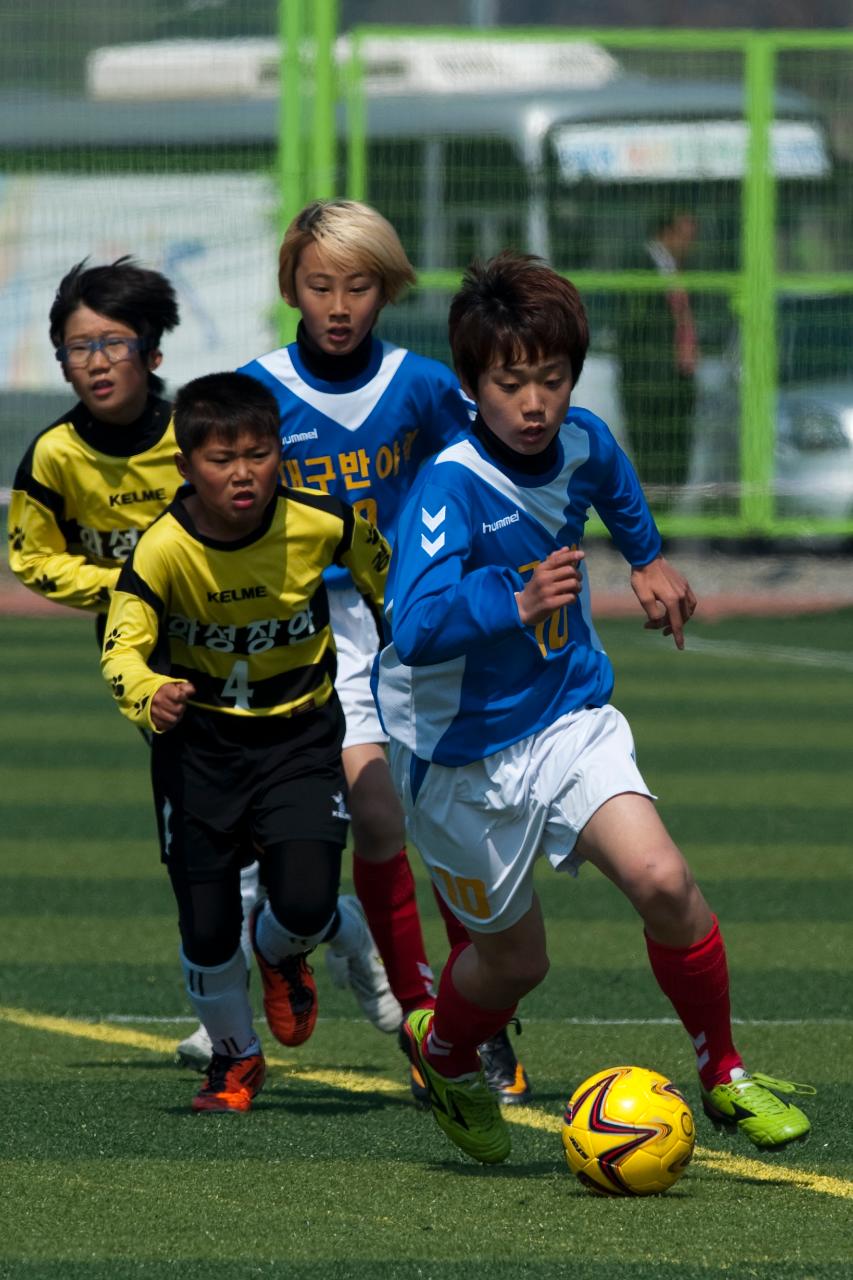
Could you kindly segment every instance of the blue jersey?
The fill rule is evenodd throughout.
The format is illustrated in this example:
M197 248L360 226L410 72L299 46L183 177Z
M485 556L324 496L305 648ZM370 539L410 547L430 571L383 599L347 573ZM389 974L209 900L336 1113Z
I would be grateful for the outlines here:
M319 379L306 368L295 342L242 366L240 371L261 381L274 393L280 407L283 475L289 486L315 488L349 503L393 542L400 509L422 463L470 425L471 404L463 397L456 378L445 365L373 337L369 364L361 374L344 383ZM347 570L333 566L326 574L329 587L349 585Z
M596 509L625 558L634 566L646 565L661 552L661 540L632 467L604 422L586 410L572 408L559 432L556 462L543 476L516 472L494 459L476 437L468 436L447 447L425 467L401 514L386 593L386 611L393 642L381 652L374 671L374 689L385 730L424 760L457 767L482 758L536 732L572 710L607 703L613 687L613 671L592 624L588 576L583 567L583 588L575 604L560 608L536 626L521 623L515 597L538 564L559 547L580 547L590 506Z

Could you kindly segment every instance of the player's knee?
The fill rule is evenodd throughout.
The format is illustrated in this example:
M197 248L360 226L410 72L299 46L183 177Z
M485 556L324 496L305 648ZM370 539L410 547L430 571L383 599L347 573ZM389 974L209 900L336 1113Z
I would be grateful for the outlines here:
M547 976L550 966L549 958L544 953L539 957L535 957L528 960L518 973L518 979L523 985L525 994L540 985Z
M370 808L351 804L350 809L354 844L360 856L367 861L386 861L396 854L405 844L405 829L402 811L399 806L383 805Z
M190 964L204 969L215 968L225 965L240 948L240 930L232 928L219 931L196 927L191 930L182 930L182 954Z
M303 940L307 947L314 947L325 938L335 919L337 896L335 895L327 899L281 904L270 901L270 908L277 923L282 930L296 938Z
M693 897L698 891L690 869L682 859L663 858L654 861L647 867L642 888L640 910L645 918L679 919L689 911Z
M550 962L545 950L528 950L518 951L514 950L492 960L495 979L502 989L513 994L514 998L518 999L540 985L548 973Z

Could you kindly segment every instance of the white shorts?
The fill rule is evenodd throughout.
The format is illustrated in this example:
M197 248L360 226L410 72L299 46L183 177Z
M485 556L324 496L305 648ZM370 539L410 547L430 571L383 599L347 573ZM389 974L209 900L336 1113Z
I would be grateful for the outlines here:
M610 705L567 714L545 729L482 760L456 768L430 763L416 796L412 797L412 752L397 741L391 743L390 768L407 813L409 838L416 844L438 890L458 919L470 930L489 933L503 931L519 921L532 905L534 863L545 854L554 868L575 874L583 859L573 851L580 831L606 800L629 791L653 798L635 763L633 737L625 717Z
M342 748L371 743L384 744L388 742L388 736L383 732L370 685L372 666L379 644L377 627L369 608L354 586L328 590L330 618L337 651L337 672L335 687L342 705L346 722L346 730Z

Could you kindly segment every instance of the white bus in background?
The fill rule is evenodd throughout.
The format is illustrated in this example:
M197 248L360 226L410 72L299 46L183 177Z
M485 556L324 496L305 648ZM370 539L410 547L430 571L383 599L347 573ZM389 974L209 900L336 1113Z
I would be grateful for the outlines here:
M420 273L457 272L475 255L486 256L508 245L541 254L570 273L618 271L630 262L652 212L691 200L700 211L701 235L691 268L738 270L746 141L742 84L734 81L654 78L629 73L609 52L592 42L452 40L426 34L417 38L370 37L361 42L366 136L364 197L391 217ZM278 132L279 46L276 40L158 42L95 50L88 62L86 99L28 101L17 114L0 113L0 151L26 147L45 155L44 172L8 175L0 185L7 281L0 321L0 391L63 391L45 336L46 314L59 274L85 253L102 260L130 250L177 278L183 322L167 343L164 372L174 383L214 367L232 367L275 341L275 258L279 233L273 164ZM777 262L783 270L844 267L852 262L848 202L838 194L839 171L815 103L799 93L778 92L770 143L778 193ZM612 349L612 292L587 288L594 342L580 397L620 430L621 414ZM429 290L384 313L385 334L445 359L447 290ZM726 295L696 298L706 359L701 373L718 403L736 391L723 353L736 327ZM844 402L850 372L842 323L803 362L782 334L781 349L808 379L832 382L835 400ZM83 172L60 157L81 139L105 159ZM818 421L835 423L826 440L845 436L847 417L831 408L810 418L813 441ZM340 191L345 191L347 112L341 107ZM159 172L160 155L187 155L186 171ZM107 178L110 152L124 155L119 174ZM342 65L352 52L344 37L336 48ZM799 338L819 331L804 322Z

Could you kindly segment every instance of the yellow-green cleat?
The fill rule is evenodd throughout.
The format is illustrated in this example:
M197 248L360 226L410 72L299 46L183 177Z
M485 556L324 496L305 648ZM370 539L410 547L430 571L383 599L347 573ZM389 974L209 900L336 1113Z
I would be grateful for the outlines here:
M429 1095L429 1104L437 1124L458 1148L477 1161L487 1164L503 1162L510 1153L510 1135L496 1098L489 1089L482 1072L453 1079L443 1076L426 1061L422 1048L433 1017L433 1010L415 1010L403 1021L401 1039L412 1064L424 1082Z
M713 1121L737 1127L757 1146L766 1148L779 1147L793 1140L805 1138L811 1127L808 1117L798 1107L781 1096L785 1094L812 1095L816 1092L813 1087L776 1079L760 1073L749 1073L737 1068L729 1082L719 1084L708 1090L702 1090L702 1099L705 1112Z

